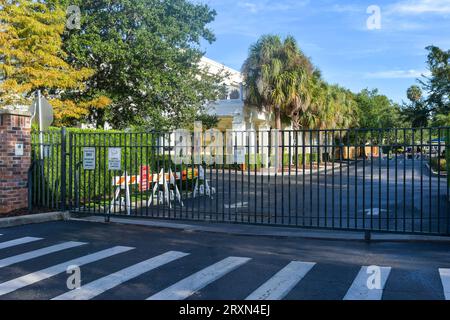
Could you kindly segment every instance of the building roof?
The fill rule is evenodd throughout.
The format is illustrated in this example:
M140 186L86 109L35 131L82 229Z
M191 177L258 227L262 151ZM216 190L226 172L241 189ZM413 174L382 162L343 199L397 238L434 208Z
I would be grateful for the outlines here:
M205 67L208 69L210 73L215 75L219 74L222 72L228 73L226 78L225 81L227 85L232 85L239 86L243 83L243 78L242 73L213 60L206 57L202 57L200 61L200 65L201 67Z

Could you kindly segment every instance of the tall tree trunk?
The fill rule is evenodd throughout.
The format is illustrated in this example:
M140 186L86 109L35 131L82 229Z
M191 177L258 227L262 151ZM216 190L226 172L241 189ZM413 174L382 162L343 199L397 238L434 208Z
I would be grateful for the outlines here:
M282 164L284 150L282 146L282 136L283 132L281 132L282 127L281 118L281 110L280 106L276 106L275 109L275 129L278 130L277 135L278 135L277 139L278 143L278 156L276 169L279 170L279 169L283 170L283 162Z
M281 118L281 110L279 106L276 106L275 109L275 127L277 130L281 130L282 129Z

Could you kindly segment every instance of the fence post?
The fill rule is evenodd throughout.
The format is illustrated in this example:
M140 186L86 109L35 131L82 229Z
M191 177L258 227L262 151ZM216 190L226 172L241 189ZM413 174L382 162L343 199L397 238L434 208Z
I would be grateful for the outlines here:
M29 214L32 214L33 208L33 195L34 189L33 191L35 181L33 179L33 172L35 165L35 161L32 161L32 163L28 171L28 210Z
M66 210L66 129L64 126L61 130L61 210L64 211Z
M7 108L0 108L0 216L16 210L21 210L28 207L28 173L31 163L31 118L29 112L17 110L13 110Z
M450 204L450 128L447 128L446 130L445 145L446 143L445 149L445 153L447 180L447 202L446 207L449 208ZM447 235L450 235L450 210L447 209Z

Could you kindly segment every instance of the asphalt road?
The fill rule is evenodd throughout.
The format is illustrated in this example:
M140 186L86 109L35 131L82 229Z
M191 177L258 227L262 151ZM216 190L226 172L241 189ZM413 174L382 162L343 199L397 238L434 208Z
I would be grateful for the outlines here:
M302 300L307 299L323 299L340 300L346 298L375 299L428 299L439 300L450 297L450 243L405 243L383 242L369 243L353 241L315 240L241 236L198 232L189 232L129 225L105 224L75 221L66 221L0 229L0 299L147 299L183 299L192 300L261 298ZM69 291L67 283L70 274L66 273L68 265L79 265L82 288ZM380 284L369 291L367 284L368 275L364 266L379 266Z
M385 231L442 234L450 234L450 213L449 190L446 177L432 176L426 165L426 161L407 159L399 155L396 159L379 159L339 164L334 169L330 167L319 172L308 167L292 168L290 172L280 173L271 176L230 170L212 170L205 173L210 185L215 188L216 194L211 198L204 196L193 198L191 194L182 189L183 207L175 201L170 209L167 205L152 205L132 210L133 215L163 218L241 222L248 223L286 225L308 227L352 229L360 230L367 229Z

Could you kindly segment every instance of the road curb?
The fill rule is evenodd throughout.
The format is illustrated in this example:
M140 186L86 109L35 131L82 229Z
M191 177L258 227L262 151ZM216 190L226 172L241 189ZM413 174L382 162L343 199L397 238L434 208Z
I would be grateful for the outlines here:
M322 240L352 241L367 242L365 238L365 232L353 231L298 229L294 228L232 224L222 224L210 223L196 224L184 221L178 222L163 220L155 221L150 220L119 218L111 217L110 223L125 225L129 225L142 226L154 228L178 230L186 232L202 232L231 235L244 236L260 236L278 238L294 238L299 239ZM450 237L421 235L372 233L370 242L421 242L450 243ZM104 217L94 216L88 217L73 218L70 220L79 221L84 221L96 223L105 223Z
M18 226L30 224L34 224L54 221L69 220L71 216L69 212L53 212L51 213L46 213L30 215L21 216L13 217L0 218L0 228L5 228Z

